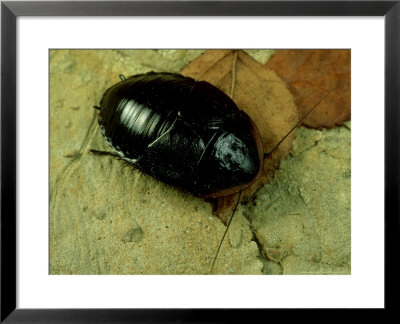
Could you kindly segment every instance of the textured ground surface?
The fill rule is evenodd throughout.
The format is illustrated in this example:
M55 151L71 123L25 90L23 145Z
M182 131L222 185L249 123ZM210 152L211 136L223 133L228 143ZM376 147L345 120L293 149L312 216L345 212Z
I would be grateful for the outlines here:
M177 72L197 56L201 51L63 51L50 52L50 274L202 274L207 272L225 228L221 221L212 215L211 206L200 199L184 193L178 189L165 185L109 156L89 155L89 149L108 150L97 126L96 112L91 106L98 105L105 89L119 81L119 74L130 75L152 70ZM247 204L240 206L222 248L214 269L215 274L350 274L350 122L344 127L321 131L302 128L298 130L292 154L281 166L271 183L261 188ZM265 63L271 52L252 52L260 62Z

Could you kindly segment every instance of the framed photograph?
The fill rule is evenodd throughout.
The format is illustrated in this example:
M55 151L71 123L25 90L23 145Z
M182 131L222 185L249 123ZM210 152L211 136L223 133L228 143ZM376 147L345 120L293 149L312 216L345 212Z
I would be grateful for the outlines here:
M399 87L399 27L400 5L398 1L186 1L66 2L4 1L1 7L2 40L1 151L1 320L10 323L25 321L112 322L153 321L230 322L240 310L282 308L391 308L390 290L395 287L390 262L398 239Z

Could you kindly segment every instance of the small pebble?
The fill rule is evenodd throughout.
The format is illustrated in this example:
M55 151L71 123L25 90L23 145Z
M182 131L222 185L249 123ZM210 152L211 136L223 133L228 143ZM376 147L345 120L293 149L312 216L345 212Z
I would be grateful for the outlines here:
M275 262L280 262L282 259L282 255L279 250L275 249L268 249L266 252L266 254L269 260L271 260Z
M143 232L141 228L139 227L135 227L137 228L131 228L123 235L122 240L124 242L132 242L136 243L140 241L143 237Z
M242 229L238 229L230 228L232 229L228 232L229 234L229 241L232 247L237 248L241 245L243 236Z
M107 214L108 210L106 208L100 207L98 208L96 208L93 212L94 217L99 220L104 220Z

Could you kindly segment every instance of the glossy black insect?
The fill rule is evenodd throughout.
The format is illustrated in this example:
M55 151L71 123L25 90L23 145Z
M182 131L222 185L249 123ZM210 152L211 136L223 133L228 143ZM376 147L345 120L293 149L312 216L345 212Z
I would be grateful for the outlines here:
M149 72L125 79L111 87L105 92L100 104L98 119L101 132L109 144L121 158L131 163L142 171L167 184L179 187L197 196L217 198L239 192L250 185L260 172L263 162L263 155L261 139L256 127L247 114L240 110L226 94L207 82L199 81L178 74Z
M121 77L122 81L109 88L104 94L100 104L98 119L101 132L116 154L142 171L167 184L179 187L197 196L209 198L217 198L239 193L235 207L210 268L211 272L228 229L240 200L241 192L255 181L262 170L264 158L270 155L300 123L326 96L305 114L302 118L277 144L270 153L264 153L261 138L255 124L247 114L239 109L227 95L206 81L197 81L179 74L150 72L133 76L126 79Z

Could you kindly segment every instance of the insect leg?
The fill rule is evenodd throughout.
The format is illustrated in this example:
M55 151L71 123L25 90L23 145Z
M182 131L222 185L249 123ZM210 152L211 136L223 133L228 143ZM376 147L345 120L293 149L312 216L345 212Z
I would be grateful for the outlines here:
M127 160L122 157L118 154L114 152L100 151L92 149L91 150L90 148L89 153L102 156L106 156L106 155L115 157L122 161L124 165L125 166L133 168L134 170L137 169L137 168L131 160Z
M109 155L117 157L120 157L117 153L113 152L102 151L91 149L90 148L89 153L97 155Z

